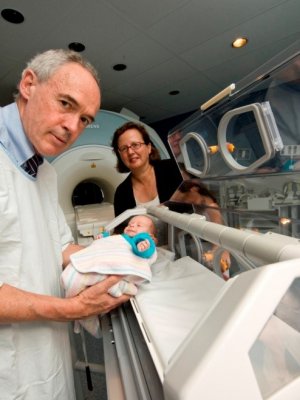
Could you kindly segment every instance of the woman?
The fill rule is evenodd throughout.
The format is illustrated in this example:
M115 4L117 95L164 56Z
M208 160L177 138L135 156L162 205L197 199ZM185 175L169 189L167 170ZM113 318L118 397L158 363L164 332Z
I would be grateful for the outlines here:
M216 199L212 192L198 179L192 179L183 182L176 192L171 196L170 202L177 202L193 204L195 212L205 216L208 221L220 224L224 224L223 218ZM208 266L212 266L213 261L216 250L218 250L219 246L214 244L207 248L207 242L202 239L202 245L205 250L202 256L202 261ZM224 279L228 279L226 271L230 270L231 261L229 252L225 250L221 253L220 266ZM165 204L168 205L169 201Z
M176 163L172 159L161 160L158 151L152 144L148 133L143 125L135 122L127 122L115 131L112 142L112 146L117 158L117 170L122 173L131 172L128 176L116 189L114 200L115 217L116 216L128 209L136 207L138 205L144 206L149 205L157 205L169 199L182 181L182 178Z
M223 219L216 199L212 192L198 179L191 179L183 182L176 192L171 197L170 201L193 204L196 213L205 215L208 221L223 224Z

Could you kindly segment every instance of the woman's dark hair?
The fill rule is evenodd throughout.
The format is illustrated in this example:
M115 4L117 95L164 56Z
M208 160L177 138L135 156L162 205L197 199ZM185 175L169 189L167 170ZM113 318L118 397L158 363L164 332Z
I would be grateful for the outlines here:
M184 181L179 188L179 190L183 193L189 192L193 187L197 188L198 193L203 196L207 197L213 200L214 203L217 203L217 201L215 197L202 182L190 180L186 180L188 181Z
M148 133L143 125L135 122L129 121L124 124L115 131L113 137L111 145L115 154L116 154L117 160L116 167L119 173L131 172L123 162L120 156L118 149L118 144L120 136L128 130L131 129L135 129L141 133L144 143L148 145L150 142L151 146L151 152L149 156L149 161L152 165L155 161L160 160L159 150L154 146L150 139L150 137Z

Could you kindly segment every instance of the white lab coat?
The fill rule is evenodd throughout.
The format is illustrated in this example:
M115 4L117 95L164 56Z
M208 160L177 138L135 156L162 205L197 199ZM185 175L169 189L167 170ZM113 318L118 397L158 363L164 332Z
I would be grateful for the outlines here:
M13 286L36 293L62 297L60 285L60 276L62 269L62 247L72 240L71 232L65 221L62 211L58 205L56 177L53 168L47 161L40 167L36 181L31 180L14 165L0 147L0 280ZM50 322L33 322L27 323L0 324L0 400L73 400L75 397L68 328L66 323Z

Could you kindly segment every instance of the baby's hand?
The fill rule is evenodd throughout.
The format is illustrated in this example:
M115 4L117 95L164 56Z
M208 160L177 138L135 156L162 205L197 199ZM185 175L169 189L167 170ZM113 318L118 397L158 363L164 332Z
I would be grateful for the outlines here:
M101 233L97 233L99 234L94 235L94 238L95 240L107 237L109 236L109 232L108 231L104 231Z
M143 251L147 250L150 246L150 244L149 240L145 239L146 240L140 241L137 245L137 247L139 251Z

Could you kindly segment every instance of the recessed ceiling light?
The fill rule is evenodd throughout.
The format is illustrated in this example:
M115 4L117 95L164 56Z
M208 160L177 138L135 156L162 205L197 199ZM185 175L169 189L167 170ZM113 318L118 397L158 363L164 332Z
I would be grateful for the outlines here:
M245 46L248 42L248 39L245 37L240 37L238 38L237 38L232 42L231 46L234 48L241 48Z
M3 9L1 12L1 16L7 21L11 23L18 24L22 23L24 21L24 17L19 11L12 9Z
M73 42L68 45L68 47L69 49L74 51L77 52L81 52L85 50L85 45L81 44L83 43L77 42Z
M117 71L122 71L126 69L127 69L127 65L121 63L119 64L115 64L113 67L114 70Z
M178 90L172 90L174 91L170 91L169 94L170 95L175 96L173 95L177 95L181 92Z

